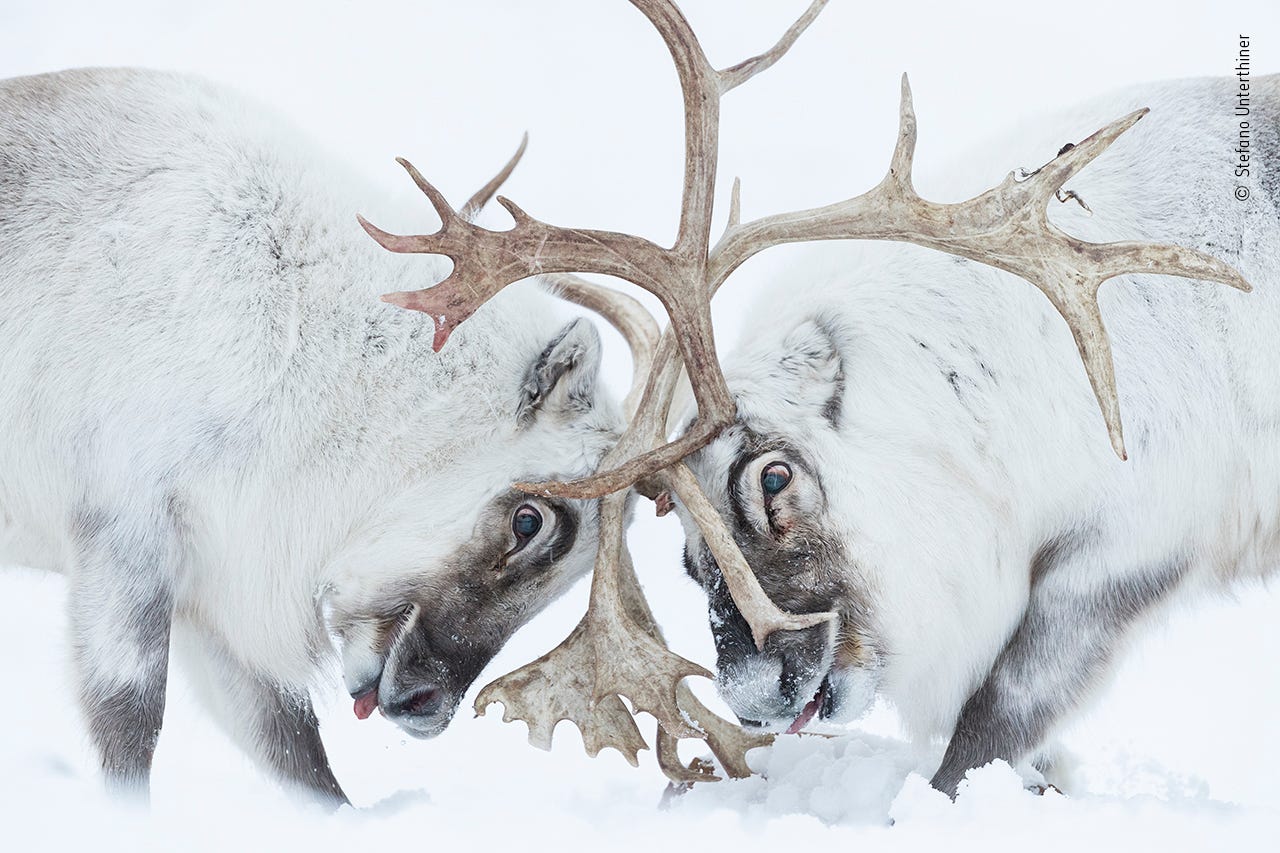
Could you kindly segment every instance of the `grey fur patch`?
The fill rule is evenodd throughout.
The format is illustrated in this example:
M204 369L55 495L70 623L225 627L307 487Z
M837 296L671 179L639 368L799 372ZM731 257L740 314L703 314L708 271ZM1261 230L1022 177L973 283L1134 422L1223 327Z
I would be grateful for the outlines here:
M1097 535L1094 531L1080 527L1075 527L1064 530L1046 541L1035 552L1030 565L1030 579L1033 590L1046 577L1049 572L1061 565L1074 554L1080 553Z
M826 419L833 429L839 429L845 386L845 378L843 370L836 376L836 387L831 396L824 405L821 411L822 416Z
M166 591L120 615L120 622L130 629L132 641L150 665L140 676L127 683L119 684L95 671L93 656L81 653L78 657L82 672L80 695L89 730L99 754L101 766L108 788L116 792L142 796L146 795L152 759L162 724L165 702L172 602Z
M213 712L213 720L265 769L294 791L326 805L335 807L348 802L330 767L309 695L285 689L268 677L246 666L232 653L223 639L202 623L183 620L178 622L175 647L181 663L195 665L197 677L191 681L204 705ZM195 656L181 661L183 652Z
M166 679L162 670L144 682L123 686L104 694L92 694L83 697L90 733L99 753L101 768L108 788L117 793L146 796L151 764L163 720Z
M1255 168L1258 172L1258 180L1277 215L1280 216L1280 109L1274 109L1263 101L1256 109L1257 147L1255 155Z
M830 320L820 318L817 322L822 332L829 340L832 352L836 360L836 370L833 380L833 388L832 393L822 408L821 413L833 429L839 429L846 388L846 370L843 356L838 345L838 337Z
M79 675L79 697L110 788L145 795L151 762L164 711L173 605L171 580L182 551L181 525L184 513L182 498L170 492L159 496L147 514L140 505L129 511L84 502L68 519L68 530L77 547L69 599L73 644Z
M338 806L349 801L332 772L319 731L319 725L309 697L291 695L264 681L261 685L263 702L255 709L259 720L257 736L263 758L283 780L315 795L322 801Z
M1180 558L1120 577L1112 577L1086 593L1076 592L1066 576L1073 564L1087 560L1096 537L1069 532L1054 538L1038 551L1031 567L1033 586L1024 617L997 658L987 678L963 706L943 761L931 784L952 796L967 771L999 758L1015 763L1041 745L1055 721L1076 706L1110 666L1116 644L1139 616L1167 597L1184 577L1189 564Z
M839 338L832 319L821 316L813 316L799 326L789 335L787 343L793 348L784 354L780 362L782 369L806 382L813 382L813 377L807 374L809 370L821 372L823 365L829 365L830 377L822 376L822 381L830 381L832 391L820 407L819 413L835 429L839 427L846 384L846 374L844 360L838 344ZM811 325L817 334L806 340L796 341L795 336L799 335L805 325Z

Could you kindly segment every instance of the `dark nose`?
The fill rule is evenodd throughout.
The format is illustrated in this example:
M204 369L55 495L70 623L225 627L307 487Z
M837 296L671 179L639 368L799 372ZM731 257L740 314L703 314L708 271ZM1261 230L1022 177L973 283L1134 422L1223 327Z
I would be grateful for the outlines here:
M426 684L403 691L390 702L383 705L384 712L391 716L399 717L414 716L420 717L434 715L444 703L444 691L435 684Z
M782 670L778 686L781 696L788 702L803 705L812 697L813 682L825 674L823 667L831 634L829 625L822 624L799 630L777 630L765 642L763 654L780 659Z

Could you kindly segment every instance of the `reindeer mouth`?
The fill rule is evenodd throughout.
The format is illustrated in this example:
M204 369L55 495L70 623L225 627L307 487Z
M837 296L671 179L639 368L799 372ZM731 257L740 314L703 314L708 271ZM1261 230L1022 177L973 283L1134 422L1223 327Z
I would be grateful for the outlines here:
M376 674L360 687L350 690L354 703L353 708L355 716L360 720L368 719L380 706L379 693L383 676L386 671L387 663L397 643L416 618L419 611L418 605L411 603L403 606L389 618L384 619L380 630L381 636L378 646L378 654L381 659Z
M815 717L824 718L828 717L834 709L833 694L831 688L830 675L823 678L823 680L814 696L804 707L800 713L785 731L786 734L797 734L810 724Z
M365 720L376 710L379 704L378 690L380 682L376 680L368 688L354 695L354 714L360 720Z

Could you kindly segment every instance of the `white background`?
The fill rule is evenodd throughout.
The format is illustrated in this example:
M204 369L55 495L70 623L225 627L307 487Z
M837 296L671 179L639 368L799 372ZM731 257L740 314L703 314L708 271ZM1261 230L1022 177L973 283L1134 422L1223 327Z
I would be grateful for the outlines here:
M811 739L778 751L769 781L697 791L671 813L653 809L664 784L649 756L635 772L614 754L588 761L574 733L562 725L550 757L523 746L523 727L464 714L435 742L408 742L380 718L357 726L337 683L320 699L335 767L360 811L329 817L297 810L206 723L176 678L156 767L153 815L123 814L100 798L69 682L60 579L16 569L0 573L0 648L10 699L0 711L0 837L31 847L316 846L506 842L571 849L587 839L635 848L680 842L988 847L996 846L1264 846L1280 836L1280 802L1273 769L1280 761L1280 595L1260 589L1174 618L1136 653L1098 710L1080 721L1070 742L1081 758L1084 787L1071 800L1023 798L1009 773L948 807L908 784L887 830L887 801L861 811L843 806L862 795L892 798L915 757L901 742L873 740L868 729L893 737L892 714L884 710L837 746ZM391 158L407 155L457 203L488 177L529 130L531 150L503 192L548 222L632 231L668 243L677 223L682 149L680 97L665 47L624 0L514 0L275 3L43 2L0 0L0 78L85 65L131 65L191 71L249 92L321 141L334 157L398 194L417 193ZM982 3L835 1L778 66L727 97L723 111L721 186L743 177L745 216L825 203L868 189L884 172L895 128L899 73L910 72L920 128L917 185L926 196L943 163L994 135L1015 134L1038 114L1133 83L1185 76L1232 74L1238 33L1254 37L1254 72L1280 71L1280 13L1274 3ZM699 595L679 576L677 524L642 514L633 535L644 581L677 649L706 663L712 660ZM767 47L805 7L805 0L687 0L682 4L716 66L728 65ZM544 652L574 624L586 597L581 586L513 640L480 682ZM750 292L786 276L794 248L771 253L744 266L716 309L728 342ZM611 380L627 375L620 340L609 335ZM422 230L434 221L424 199Z

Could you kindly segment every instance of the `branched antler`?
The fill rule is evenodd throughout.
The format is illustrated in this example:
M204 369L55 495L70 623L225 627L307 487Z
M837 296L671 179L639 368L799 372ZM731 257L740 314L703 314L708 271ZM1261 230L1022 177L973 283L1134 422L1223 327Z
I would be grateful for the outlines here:
M770 51L720 72L712 68L686 19L671 0L630 0L661 33L676 66L684 99L686 143L682 209L675 244L668 250L635 235L553 226L531 217L509 199L497 197L516 222L508 231L493 231L470 223L452 208L442 194L407 161L399 160L439 214L443 226L432 235L394 236L360 218L361 225L383 247L395 252L443 254L453 259L454 269L444 281L428 289L386 295L385 301L429 314L435 322L434 349L442 347L454 329L482 304L509 284L542 273L590 272L612 275L634 283L658 297L671 319L682 358L689 370L701 418L693 431L678 441L655 449L645 447L640 460L625 461L630 481L618 485L617 475L607 485L597 480L591 498L634 484L644 473L666 467L709 441L733 419L734 407L716 358L706 280L717 159L720 97L780 59L827 2L817 0ZM562 492L549 485L539 491Z
M697 700L683 679L709 672L669 651L638 586L624 543L625 491L632 486L649 497L674 493L697 524L759 648L773 631L803 629L835 617L831 613L792 615L779 610L764 593L717 512L681 459L704 445L733 420L734 407L716 357L709 299L738 266L766 248L792 242L837 239L877 239L915 243L1011 272L1039 288L1068 322L1118 456L1126 458L1109 343L1095 298L1103 281L1125 273L1169 274L1250 288L1235 269L1207 254L1183 247L1135 242L1091 243L1071 237L1048 222L1047 206L1068 181L1142 117L1145 109L1116 120L1028 175L1011 174L998 186L962 203L940 204L921 199L911 183L917 124L907 78L903 76L899 132L886 177L869 192L823 207L741 222L739 182L734 183L727 229L713 248L710 235L718 154L720 97L777 62L823 9L827 0L816 0L770 50L721 71L712 68L688 23L671 0L630 0L661 34L676 66L684 102L685 140L684 187L677 237L670 249L629 234L555 226L533 218L508 199L497 198L515 220L512 228L499 232L472 224L473 203L458 213L410 163L399 160L442 218L441 228L430 235L396 236L359 219L365 230L387 250L448 255L454 262L453 272L434 288L385 296L387 302L428 313L435 323L435 350L485 301L513 282L542 273L558 294L602 313L624 333L635 352L635 382L625 404L631 422L596 474L576 481L515 484L526 492L600 501L600 539L588 613L565 641L550 653L481 690L476 711L495 701L505 704L504 720L525 719L535 745L549 746L556 722L570 718L582 731L589 754L614 746L634 764L645 743L621 697L658 718L658 763L673 780L688 782L714 778L714 771L702 761L685 767L676 754L678 737L702 737L730 776L748 775L746 752L769 741L717 717ZM656 326L635 300L568 274L582 272L615 275L655 294L671 321L655 345ZM685 435L668 443L667 419L681 370L687 370L699 417ZM481 203L497 189L524 147L510 165L474 198Z
M370 234L389 250L443 253L455 260L455 273L435 288L385 297L391 302L430 313L437 320L436 346L481 303L509 283L540 272L598 271L630 280L658 296L669 313L699 407L700 421L683 440L644 452L607 471L569 484L531 484L531 490L574 497L597 496L635 483L649 471L671 464L706 443L731 419L732 406L714 355L709 308L692 298L714 290L741 263L766 248L790 242L836 239L880 239L910 242L952 253L1014 273L1041 289L1070 326L1118 457L1126 458L1109 342L1096 302L1097 290L1106 279L1126 273L1157 273L1220 282L1246 291L1250 288L1236 270L1209 255L1189 248L1134 242L1095 244L1070 237L1047 221L1046 204L1070 177L1094 159L1147 112L1143 109L1114 122L1063 153L1021 182L1011 173L1000 186L958 205L927 202L915 193L910 177L917 130L909 86L904 74L899 138L887 177L871 192L826 207L774 216L730 228L708 261L706 252L715 172L719 97L777 61L826 4L816 1L771 51L722 71L712 70L683 17L671 3L633 0L667 40L685 92L686 145L685 196L676 244L668 251L633 235L553 227L531 218L508 200L498 198L516 220L516 227L504 232L462 229L442 196L407 163L403 163L446 221L440 232L422 237L394 237L360 220Z
M490 705L498 701L504 705L503 722L521 719L529 724L529 742L542 749L550 750L555 725L562 720L572 720L581 730L586 751L593 758L605 747L614 747L634 766L638 766L638 751L648 748L629 711L617 695L595 698L595 650L593 640L588 635L589 626L585 618L559 646L537 660L487 685L478 695L474 707L478 716Z
M1109 278L1128 273L1165 274L1223 283L1247 292L1251 287L1233 267L1200 251L1184 247L1136 242L1090 243L1065 234L1048 220L1047 207L1063 185L1149 112L1144 108L1116 120L1076 145L1067 147L1045 166L1022 178L1011 172L1000 185L968 201L948 205L925 201L915 192L911 178L916 136L916 121L908 78L902 75L899 136L887 175L877 187L862 195L826 207L777 215L730 227L712 253L708 280L717 288L741 263L768 247L794 242L839 239L879 239L904 241L958 255L1016 274L1040 289L1069 324L1097 398L1117 456L1126 458L1109 342L1096 302L1098 288Z

